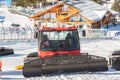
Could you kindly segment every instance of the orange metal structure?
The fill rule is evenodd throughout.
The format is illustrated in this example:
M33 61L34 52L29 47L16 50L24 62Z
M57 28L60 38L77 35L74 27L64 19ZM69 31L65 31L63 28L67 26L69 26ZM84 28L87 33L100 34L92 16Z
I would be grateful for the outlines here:
M31 17L33 20L34 18L34 24L36 27L36 23L39 22L43 22L47 24L48 22L55 23L56 22L59 26L59 23L68 24L82 25L87 24L91 25L91 24L95 22L86 17L77 13L81 12L79 11L81 10L76 9L73 7L69 5L62 2L60 3L59 3L52 7L37 14ZM78 17L81 17L85 19L87 21L80 21L79 22ZM75 21L71 21L73 20L70 18L75 17L76 18ZM54 15L54 18L51 17L51 15ZM63 8L66 7L65 9Z

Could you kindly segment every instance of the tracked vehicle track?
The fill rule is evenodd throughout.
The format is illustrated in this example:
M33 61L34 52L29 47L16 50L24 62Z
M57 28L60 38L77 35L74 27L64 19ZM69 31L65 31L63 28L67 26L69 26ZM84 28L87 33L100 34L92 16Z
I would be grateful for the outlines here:
M28 58L25 60L24 61L23 74L25 77L29 77L40 76L46 74L61 73L77 72L82 72L86 71L90 72L97 71L107 71L108 69L107 64L107 60L105 58L97 56L85 54L81 54L83 55L70 56L72 55L56 55L53 57L47 57L43 59L37 58L38 57L34 58Z

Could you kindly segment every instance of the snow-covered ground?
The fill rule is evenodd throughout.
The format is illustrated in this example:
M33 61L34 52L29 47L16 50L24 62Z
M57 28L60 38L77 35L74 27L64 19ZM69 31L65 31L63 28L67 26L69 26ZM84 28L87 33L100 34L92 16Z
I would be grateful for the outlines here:
M13 48L15 54L7 56L4 56L0 57L0 58L3 62L2 72L1 74L1 78L4 80L120 80L120 71L116 71L110 67L109 66L109 71L105 72L87 73L77 73L59 74L51 76L45 76L33 78L24 78L21 70L15 70L15 66L22 64L24 59L25 58L27 54L37 51L37 44L36 40L26 41L18 40L20 41L0 41L0 47L4 47ZM107 58L108 60L108 56L112 54L112 52L116 50L120 50L120 40L112 39L108 39L100 40L102 39L97 39L95 40L81 40L81 52L89 52L87 53L92 54L102 56ZM6 23L5 21L4 25L9 26L12 22L23 25L26 24L31 24L32 26L32 22L27 18L23 16L22 17L16 14L9 13L7 10L8 9L4 9L0 8L0 15L5 16L6 18ZM117 29L112 29L113 32L117 30L118 31L120 31L120 29L118 25Z
M20 41L16 42L12 41L13 42L9 41L1 41L0 43L0 47L9 47L14 49L15 54L7 56L0 57L0 58L3 62L2 73L2 79L11 79L11 80L15 79L26 80L24 79L31 80L90 80L88 79L93 80L120 80L120 71L115 71L114 69L110 68L109 67L109 71L105 72L89 73L77 73L63 74L51 76L45 76L33 78L24 78L22 74L22 73L21 69L19 72L19 70L15 70L15 66L22 64L24 59L28 53L34 52L37 51L37 43L34 39L34 41ZM101 56L108 58L109 54L110 56L112 52L116 50L120 50L120 41L118 40L91 40L87 41L87 40L85 41L81 41L81 52L89 52L87 53Z
M33 26L33 21L32 21L27 17L21 15L21 16L17 14L13 14L9 12L8 13L8 8L4 7L5 8L0 8L0 16L5 16L5 23L4 21L2 25L0 22L0 28L2 26L6 27L10 27L12 23L16 24L20 24L22 28L23 27L28 26Z
M37 50L36 47L36 41L23 41L25 42L21 41L17 42L13 41L11 42L7 41L9 42L5 41L6 42L2 41L0 43L0 47L3 47L1 46L6 47L13 48L14 49L14 53L16 54L13 55L0 57L0 58L3 62L2 73L2 78L10 78L8 79L13 78L11 80L15 78L21 78L19 79L24 78L21 71L19 71L15 70L15 66L22 64L24 59L28 53L33 52Z

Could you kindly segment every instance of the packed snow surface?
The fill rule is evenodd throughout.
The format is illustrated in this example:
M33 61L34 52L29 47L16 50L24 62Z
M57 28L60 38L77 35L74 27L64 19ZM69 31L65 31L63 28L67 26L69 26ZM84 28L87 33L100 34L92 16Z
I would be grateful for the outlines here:
M0 28L2 26L6 27L10 27L12 23L17 24L18 24L22 27L29 26L33 26L33 21L32 21L27 17L21 15L15 14L10 13L8 10L8 8L4 7L5 8L0 8L0 16L5 16L5 23L4 21L2 25L0 22Z
M22 80L90 80L88 79L93 80L120 80L120 71L116 71L110 67L109 66L109 70L105 72L99 72L89 73L85 72L81 73L74 73L60 74L54 75L50 76L52 75L47 75L40 77L24 78L22 74L22 71L20 70L15 70L15 66L22 64L23 64L24 59L26 56L28 54L32 52L38 51L37 50L37 41L35 40L31 40L33 41L0 41L0 47L6 47L13 48L15 53L15 54L7 56L0 57L0 58L3 62L2 72L2 76L1 76L3 80L9 80L7 79L11 80L15 79ZM81 52L89 52L87 53L101 56L108 58L108 56L112 54L112 52L116 50L120 50L119 44L120 46L120 41L118 40L83 40L85 41L81 41Z

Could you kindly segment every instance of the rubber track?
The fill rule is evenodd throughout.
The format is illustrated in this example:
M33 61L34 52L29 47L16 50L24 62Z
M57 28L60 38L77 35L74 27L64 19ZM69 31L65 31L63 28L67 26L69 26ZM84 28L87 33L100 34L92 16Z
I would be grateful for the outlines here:
M29 58L24 61L23 75L26 77L29 77L40 76L44 74L48 74L61 73L78 72L82 72L86 71L90 72L97 71L107 71L108 69L107 64L107 60L105 58L97 56L89 55L75 55L77 56L73 55L75 56L67 55L69 56L63 55L56 55L58 56L51 57L47 57L43 59L37 58Z

